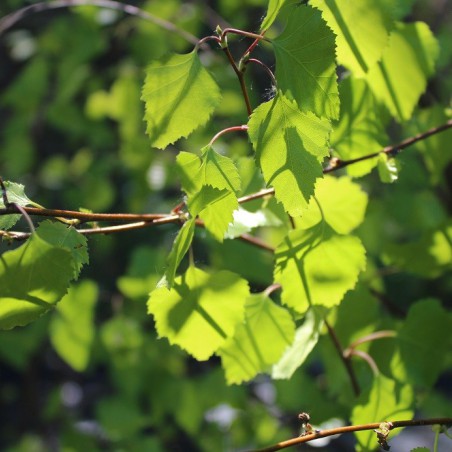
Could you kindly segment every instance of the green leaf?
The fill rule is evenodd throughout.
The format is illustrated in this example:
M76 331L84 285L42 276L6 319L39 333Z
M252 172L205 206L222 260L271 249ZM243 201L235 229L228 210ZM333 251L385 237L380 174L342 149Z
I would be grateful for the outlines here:
M368 200L367 194L362 190L360 186L352 181L347 177L336 178L330 176L326 176L317 182L315 190L315 197L311 198L307 208L300 220L300 224L303 229L307 229L317 224L322 221L324 221L339 234L348 234L363 222Z
M304 363L311 352L318 342L319 336L324 323L324 314L321 309L313 307L307 311L304 322L295 332L295 339L290 347L286 349L280 360L272 366L272 379L290 379L296 370Z
M408 385L399 386L396 382L380 374L374 377L373 383L369 394L363 394L360 399L360 403L356 405L352 412L351 421L353 425L364 424L371 422L379 422L411 419L414 413L413 409L414 397L412 386ZM355 434L359 443L364 450L373 450L376 442L376 434L372 431L362 431ZM396 429L390 434L392 436L398 433Z
M260 29L263 31L268 29L272 24L275 20L279 12L282 7L287 1L288 0L269 0L269 1L266 14L264 19L262 22Z
M195 227L195 219L193 218L183 224L179 231L167 260L167 268L165 272L165 276L169 288L172 287L177 269L183 258L190 247L193 239Z
M25 194L23 185L12 182L4 181L4 185L6 190L6 194L9 202L11 203L15 203L23 207L34 204ZM7 230L14 226L20 218L21 214L14 214L10 215L6 215L0 216L0 230ZM2 195L0 195L0 209L5 208Z
M68 294L64 296L56 308L50 323L49 332L50 340L54 348L61 358L71 366L76 371L81 372L85 370L88 364L95 333L94 324L94 310L98 295L98 289L96 283L86 280L77 285L70 288Z
M337 56L338 62L345 66L358 76L362 76L370 70L381 57L382 53L388 42L389 33L393 26L392 14L393 2L376 2L372 0L361 0L353 2L348 0L310 0L312 6L319 8L328 25L336 34Z
M230 224L226 234L226 238L232 239L249 232L254 228L267 226L281 226L282 224L281 220L269 209L262 209L255 212L251 212L241 207L233 212L234 222Z
M236 195L232 192L226 189L220 190L207 185L201 188L199 192L194 195L189 201L188 206L190 213L194 216L198 215L204 222L206 228L219 242L223 241L226 232L233 218L233 211L238 208L238 203Z
M221 190L226 189L236 194L240 189L241 182L238 170L231 159L218 153L210 146L206 146L201 151L203 156L199 157L193 154L185 152L180 152L177 157L177 163L182 182L183 189L189 196L193 196L204 186L210 186Z
M7 329L28 324L52 308L66 293L69 283L73 279L76 265L72 256L71 251L66 248L59 247L48 241L46 237L41 237L41 228L47 228L46 224L42 224L26 243L14 250L3 253L0 262L0 329ZM60 226L65 226L51 223L57 236L60 232Z
M386 183L391 183L395 182L398 178L398 168L396 160L394 158L390 157L385 153L381 153L378 158L378 171L380 178L381 182Z
M307 230L291 230L275 252L276 262L274 274L275 281L280 283L283 287L282 298L283 303L303 314L311 305L321 305L327 307L338 305L347 291L355 287L359 274L365 267L365 251L361 242L357 237L336 235L323 223Z
M452 224L449 222L434 230L427 231L420 237L416 240L406 243L389 243L384 247L383 258L385 262L409 272L429 278L434 278L448 271L452 268Z
M428 171L428 175L434 185L444 182L444 172L452 160L452 148L450 144L452 141L452 129L448 129L432 136L425 140L421 140L415 143L412 147L421 152L423 158ZM414 136L440 124L446 123L450 118L442 106L436 105L431 108L420 110L413 119L407 126L406 130L407 136Z
M352 77L347 77L341 83L339 88L341 99L341 111L340 120L334 125L330 140L332 149L341 160L352 160L381 150L387 142L387 138L384 128L385 122L382 118L382 113L374 96L364 80L359 80ZM363 176L371 171L377 163L377 159L368 159L346 167L347 173L355 177Z
M256 154L256 159L262 170L266 183L274 187L276 198L283 203L285 209L293 216L300 216L314 191L314 184L323 174L321 163L324 157L328 155L327 140L329 132L329 122L318 118L310 112L304 113L298 109L295 104L279 92L274 99L257 107L251 117L249 123L249 136Z
M286 27L279 37L272 41L276 60L276 78L278 82L278 87L288 99L295 100L301 110L305 112L314 112L318 117L338 118L339 112L339 99L336 72L335 57L335 38L333 33L323 20L319 11L308 6L302 7L295 5L288 5L291 9L288 15L288 22Z
M402 382L407 382L414 386L431 387L436 381L446 363L446 354L451 351L452 343L449 335L452 328L452 323L447 311L443 308L438 300L428 299L415 303L411 308L397 336L398 350L391 362L391 368L396 379Z
M241 183L238 171L232 160L215 152L211 146L206 146L202 151L202 156L198 157L190 153L180 152L177 158L177 163L182 182L183 189L188 194L188 208L190 213L194 218L198 215L204 222L207 230L220 242L224 240L224 235L233 219L233 211L238 208L237 193L239 192Z
M84 264L89 264L89 256L87 246L87 239L75 229L67 226L61 223L57 223L49 221L43 221L39 227L39 236L51 244L57 247L64 248L70 251L71 253L74 264L74 279L78 278L80 271Z
M207 360L234 332L236 325L243 319L245 302L249 294L247 282L231 272L223 271L210 275L199 269L190 267L184 275L175 279L173 289L169 290L165 287L160 287L151 292L148 304L148 312L154 316L156 327L159 337L167 337L170 343L178 345L199 360Z
M182 137L186 137L198 127L206 123L214 110L219 104L221 96L218 86L208 71L202 66L196 49L190 53L183 55L171 55L162 61L152 63L147 69L142 95L142 100L146 103L145 120L147 124L147 132L151 140L151 145L162 149Z
M397 23L395 30L391 33L389 43L383 54L382 60L368 72L366 79L376 98L386 106L394 117L399 121L404 121L410 118L420 96L425 90L427 83L427 78L433 74L435 63L439 54L439 49L437 41L426 24L421 22L407 24Z
M251 379L261 372L268 372L273 364L279 359L286 348L291 345L294 337L295 326L291 316L287 310L276 305L265 293L250 295L245 306L245 321L238 325L233 336L227 340L218 353L222 360L222 365L225 371L228 384L237 384Z

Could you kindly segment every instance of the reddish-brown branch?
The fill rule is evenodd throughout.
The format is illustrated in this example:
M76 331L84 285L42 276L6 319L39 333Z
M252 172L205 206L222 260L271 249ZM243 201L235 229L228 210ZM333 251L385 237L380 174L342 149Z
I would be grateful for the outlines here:
M387 338L392 338L397 335L396 331L392 330L385 330L381 331L378 331L365 336L358 339L352 343L350 345L344 352L344 357L348 357L356 347L364 343L369 342L380 339Z
M355 159L347 160L334 159L329 163L331 164L322 171L325 173L332 172L353 164L377 157L381 154L385 154L394 157L402 150L414 144L431 136L446 130L452 127L452 120L448 120L445 124L435 127L411 137L410 137L395 145L389 145L377 152L366 155Z
M452 127L452 120L448 120L445 124L432 128L427 131L406 139L399 143L394 145L387 146L379 151L374 153L369 154L356 159L343 161L336 158L331 160L330 165L323 169L323 173L325 174L336 171L352 164L373 158L374 158L383 153L389 155L395 156L400 151L419 141L423 140L431 136L446 130ZM245 203L271 195L274 195L275 191L274 188L268 188L252 194L239 198L239 203Z
M280 442L274 445L260 449L253 450L253 452L272 452L280 450L317 439L345 433L355 432L369 430L379 430L381 423L379 422L375 422L373 423L347 426L330 429L321 430L288 440ZM452 417L447 418L440 418L411 420L406 420L387 422L386 425L390 430L397 428L432 425L452 425Z
M74 211L59 209L50 209L30 207L23 207L24 211L29 215L33 216L56 217L73 219L77 219L84 222L106 221L117 222L144 221L152 221L167 217L167 214L140 214L110 213L95 213ZM11 207L0 209L0 215L5 215L17 213L15 209Z
M244 78L244 74L239 69L236 63L233 58L231 53L228 47L222 44L222 49L226 56L238 79L242 92L246 106L248 116L250 116L252 112L252 109L249 97Z
M210 146L220 137L225 134L238 131L247 131L249 126L245 125L241 125L239 126L234 126L224 129L219 132L210 140L209 145Z
M359 384L350 359L348 357L344 356L344 352L336 333L329 323L325 318L325 324L327 328L329 334L337 351L340 358L343 363L346 370L348 374L355 396L359 396L360 392Z

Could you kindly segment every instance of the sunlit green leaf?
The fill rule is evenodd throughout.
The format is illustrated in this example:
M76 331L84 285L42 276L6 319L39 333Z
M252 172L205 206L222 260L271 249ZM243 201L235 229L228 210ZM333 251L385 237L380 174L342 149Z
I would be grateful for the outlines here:
M291 215L296 216L300 215L307 204L314 191L314 185L317 179L323 176L321 162L324 157L328 155L327 140L329 132L329 121L319 119L311 113L304 113L298 109L295 103L279 93L274 99L259 106L252 115L249 122L249 136L256 154L256 159L263 172L264 178L267 184L274 187L277 199L283 203L284 207Z
M322 16L336 35L337 55L339 63L345 66L358 76L364 75L379 60L388 41L389 31L393 28L392 11L394 7L393 2L377 2L370 0L351 1L347 0L311 0L311 4L322 11Z
M276 62L276 76L279 88L288 99L295 100L298 106L305 112L312 112L321 117L338 118L339 114L339 101L335 60L335 38L334 34L321 17L321 12L308 6L290 5L291 11L287 14L288 22L284 30L279 37L272 41L274 47Z
M232 239L250 231L255 228L266 226L280 226L282 223L280 219L268 209L262 209L255 212L251 212L243 208L239 207L233 214L234 220L232 224L230 224L225 237Z
M295 326L291 316L285 309L278 306L265 294L250 295L245 306L245 321L238 325L233 336L227 340L218 353L222 360L222 365L225 371L226 379L229 384L243 382L251 379L261 372L268 372L273 364L279 359L284 351L293 341Z
M261 25L261 30L267 30L272 24L275 20L278 14L278 13L282 7L287 1L288 0L269 0L266 15Z
M219 241L223 241L224 235L233 219L233 211L238 208L237 194L241 185L239 173L232 160L215 152L211 146L206 146L202 151L202 156L200 157L184 152L179 153L177 160L178 167L184 191L188 194L188 209L193 217L199 216L204 222L207 230Z
M166 279L168 283L168 287L171 288L173 284L176 272L179 265L189 248L193 239L195 227L195 219L190 219L183 224L179 231L167 260L167 268L165 272Z
M221 99L219 88L209 72L202 66L196 49L190 53L183 55L171 55L160 62L154 62L147 68L142 97L146 107L145 118L147 125L147 132L151 140L152 146L163 148L181 138L187 136L198 127L206 123L213 111L218 105Z
M324 323L324 316L322 310L315 307L311 307L306 314L304 322L295 332L295 339L290 347L286 350L281 358L272 368L272 378L277 379L290 379L294 373L305 361L317 343L321 329Z
M321 305L327 307L338 305L346 292L355 286L359 273L365 268L365 251L358 237L336 235L323 223L307 230L291 230L276 250L275 280L281 284L283 289L282 296L283 303L301 313L305 312L311 305Z
M328 175L316 182L315 197L311 198L307 208L300 221L300 225L306 229L315 225L323 220L332 228L340 234L348 234L363 222L368 199L366 193L362 190L360 186L352 181L347 177L335 178Z
M422 276L432 278L441 275L452 268L452 225L450 222L431 231L427 231L420 237L407 243L389 243L384 246L383 255L384 261L397 267Z
M412 386L408 384L402 386L380 374L375 376L371 387L370 394L364 394L361 398L361 402L355 406L352 412L351 420L353 425L364 424L370 422L377 422L401 420L408 420L412 418L413 414L414 396ZM374 432L370 430L355 433L358 441L363 450L374 450L376 442L376 436ZM391 437L397 434L397 429L391 432Z
M6 190L6 194L9 203L15 203L23 207L34 204L26 195L24 191L24 185L8 181L4 181L4 185ZM10 215L6 215L0 216L0 230L7 230L14 226L20 218L21 214L14 214ZM3 200L3 195L4 194L0 193L0 209L5 207Z
M398 170L397 163L395 159L390 157L387 154L383 153L378 156L378 171L380 178L381 182L386 183L391 183L395 182L398 178Z
M238 208L238 203L236 195L232 192L226 189L221 190L205 184L189 201L188 206L190 213L194 216L198 215L204 222L206 228L218 241L222 242L229 225L232 222L234 210Z
M391 33L388 46L384 51L382 60L368 72L366 79L374 94L390 111L393 116L402 121L410 119L414 108L426 87L428 77L432 75L439 52L438 43L427 25L421 22L407 24L397 23L395 30Z
M27 324L36 319L53 307L66 293L70 282L73 278L76 264L69 249L57 246L40 235L41 225L28 241L17 249L3 253L0 263L0 328L7 329ZM61 232L60 227L66 228L62 225L51 224L54 228L55 235Z
M398 351L393 357L391 364L394 377L401 382L407 382L416 386L429 387L433 385L444 367L447 352L451 350L452 344L450 334L452 323L447 311L443 308L438 300L428 299L413 304L397 336Z
M428 170L430 180L435 184L441 184L444 180L444 172L452 160L452 146L449 145L452 141L452 128L434 135L425 140L421 140L414 144L412 149L421 151L426 167ZM447 122L450 118L442 106L436 105L434 107L420 110L407 126L407 134L413 136L438 125Z
M232 335L237 324L243 319L245 302L249 294L248 286L245 280L228 271L220 271L210 275L199 269L190 266L184 275L175 279L173 289L169 290L165 287L159 287L151 293L148 303L148 312L153 314L159 336L168 338L169 342L178 345L199 360L206 360Z
M339 121L333 125L333 131L331 135L331 146L341 160L352 160L381 150L388 141L384 129L385 121L375 98L365 81L348 77L341 82L339 88L341 99L341 109ZM358 177L369 173L377 163L377 159L369 159L347 166L346 170L349 175Z
M67 295L62 298L55 311L51 320L49 333L51 342L54 348L62 359L68 363L73 369L80 372L86 369L88 364L95 333L94 318L94 309L98 294L97 286L94 282L87 280L83 280L79 285L71 287Z
M45 221L40 224L39 229L39 236L48 242L57 247L68 249L71 253L74 264L74 278L77 279L83 265L89 263L89 258L87 246L87 241L86 237L77 232L74 228L65 226L64 224L58 223L53 223L49 221Z

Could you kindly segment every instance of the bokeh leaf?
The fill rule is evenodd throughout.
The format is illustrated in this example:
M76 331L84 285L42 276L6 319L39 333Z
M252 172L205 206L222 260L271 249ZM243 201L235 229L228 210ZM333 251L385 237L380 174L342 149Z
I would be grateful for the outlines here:
M341 109L339 121L334 123L330 142L333 150L341 160L352 160L381 150L387 142L387 138L384 128L385 120L377 101L364 80L348 77L341 81L339 88L341 99ZM358 177L368 174L377 163L377 159L368 159L346 167L347 174Z
M311 0L311 5L322 10L322 16L336 35L337 54L338 62L345 66L358 76L364 75L381 57L383 50L387 44L389 35L393 25L392 11L394 7L393 2L376 2L372 0L362 0L355 2L347 0Z
M393 356L391 363L391 368L394 376L398 381L407 382L413 385L428 388L434 384L444 367L447 351L451 349L452 345L450 334L452 322L447 312L441 305L439 301L434 299L426 299L413 304L396 338L398 350Z
M76 286L72 286L67 293L58 304L52 317L49 329L49 336L52 344L58 355L76 371L81 372L87 368L95 335L94 314L94 310L98 295L98 287L93 281L85 280Z
M437 41L426 24L421 22L407 24L397 23L391 34L388 46L385 50L381 61L368 71L366 79L376 98L386 106L394 117L400 122L410 119L413 111L420 97L427 85L427 79L433 74L436 60L439 54L439 47Z
M381 153L378 158L378 167L377 165L379 175L381 182L386 183L391 183L395 182L398 178L398 168L396 160L385 153Z
M394 381L381 374L374 377L370 393L362 395L360 403L355 406L352 412L351 421L353 425L364 424L370 421L375 422L402 420L411 419L414 412L413 408L414 400L413 388L410 384L399 385ZM358 441L363 450L373 450L376 442L375 433L372 431L362 431L354 433ZM398 433L396 429L391 435L392 436Z

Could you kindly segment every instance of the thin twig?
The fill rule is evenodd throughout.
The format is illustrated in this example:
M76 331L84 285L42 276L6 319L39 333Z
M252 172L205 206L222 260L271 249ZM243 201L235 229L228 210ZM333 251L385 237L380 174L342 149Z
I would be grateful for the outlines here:
M376 430L380 428L381 422L375 422L366 424L346 426L318 431L288 440L280 442L274 445L260 449L253 450L252 452L273 452L299 444L305 443L317 439L346 433L370 430ZM390 430L397 428L432 425L452 425L452 417L446 418L421 419L417 420L404 420L388 422L387 423Z
M236 64L228 47L223 45L222 44L222 49L226 56L237 77L239 81L242 92L246 106L248 116L250 116L252 112L252 109L248 93L244 79L244 74L239 69Z
M325 174L336 171L352 164L369 159L374 158L383 153L393 156L397 155L399 151L404 149L419 141L423 140L433 135L446 130L452 127L452 120L448 120L447 122L439 126L432 128L427 131L406 139L399 143L394 145L387 146L379 151L374 153L369 154L356 159L343 161L336 158L331 161L329 166L323 169L323 173ZM274 195L275 191L274 188L267 188L255 193L239 198L239 203L244 203L270 195Z
M396 331L392 330L381 330L383 331L378 331L362 337L353 342L349 346L344 352L344 356L347 357L350 355L355 348L364 343L369 342L380 339L387 338L392 338L397 335Z
M40 2L20 9L6 16L0 20L0 35L24 18L37 13L54 9L65 8L77 6L95 6L115 10L147 20L164 29L170 32L176 33L192 44L197 45L199 41L197 37L182 29L170 22L153 15L135 6L112 0L58 0L49 2Z
M265 289L263 293L268 297L274 292L277 290L279 290L282 288L281 284L277 283L274 283Z
M95 213L74 211L59 209L52 209L29 207L23 207L24 211L29 215L52 217L56 217L76 219L86 222L105 221L119 222L142 221L149 221L156 220L167 217L167 214L139 214L117 213ZM0 209L0 216L16 213L12 208L9 207Z
M361 350L357 350L353 349L354 350L351 350L347 358L353 356L357 356L359 357L368 363L369 367L371 368L374 375L374 376L378 376L380 372L376 363L374 360L368 353Z
M379 151L354 159L347 160L333 159L329 166L324 169L322 173L327 173L332 172L353 164L377 157L381 154L385 154L394 157L402 150L412 145L433 135L446 130L452 127L452 120L448 120L445 124L435 127L411 137L410 137L395 145L387 146Z
M360 393L360 389L359 384L350 359L344 356L344 352L336 333L332 327L325 318L325 324L327 328L329 334L343 364L348 374L355 396L358 397Z
M220 137L225 134L232 132L239 131L247 131L249 126L245 125L241 125L239 126L234 126L224 129L219 132L210 140L209 145L210 146Z

